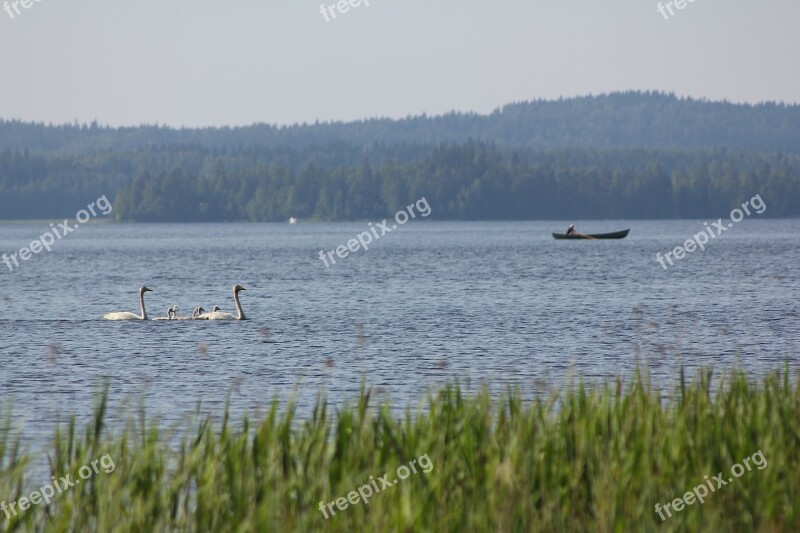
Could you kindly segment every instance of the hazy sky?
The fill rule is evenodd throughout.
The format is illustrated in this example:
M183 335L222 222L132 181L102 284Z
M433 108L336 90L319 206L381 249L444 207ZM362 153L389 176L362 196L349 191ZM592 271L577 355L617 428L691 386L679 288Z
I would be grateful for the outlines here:
M320 11L321 0L116 0L40 0L18 14L0 11L0 117L51 122L93 121L114 125L157 123L177 126L238 125L256 122L285 123L446 112L452 110L486 112L513 101L635 89L671 90L681 95L752 102L768 100L800 102L800 0L696 0L665 21L654 0L371 0L327 23Z

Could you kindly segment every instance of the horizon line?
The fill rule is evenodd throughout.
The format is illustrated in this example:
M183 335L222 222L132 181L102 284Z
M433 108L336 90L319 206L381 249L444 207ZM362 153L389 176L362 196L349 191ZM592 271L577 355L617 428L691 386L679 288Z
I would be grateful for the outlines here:
M197 126L175 125L163 123L141 123L137 125L126 124L112 125L107 123L99 124L96 118L89 122L80 122L76 119L71 122L63 122L59 123L13 118L0 117L0 124L17 123L28 126L42 126L52 128L66 128L112 130L151 128L179 131L183 130L232 129L242 129L267 126L275 129L342 125L385 121L396 122L420 119L436 119L456 115L482 117L487 117L503 112L507 107L536 104L552 104L570 101L605 98L624 95L660 96L679 101L729 105L735 107L755 107L774 106L791 108L800 107L800 101L794 102L771 100L761 100L754 102L729 100L687 95L679 95L673 91L631 89L569 96L560 96L556 98L538 98L527 100L511 101L496 107L491 112L483 113L475 111L455 110L433 114L425 112L394 117L385 115L348 119L315 120L314 122L274 123L260 121L238 124L221 124Z

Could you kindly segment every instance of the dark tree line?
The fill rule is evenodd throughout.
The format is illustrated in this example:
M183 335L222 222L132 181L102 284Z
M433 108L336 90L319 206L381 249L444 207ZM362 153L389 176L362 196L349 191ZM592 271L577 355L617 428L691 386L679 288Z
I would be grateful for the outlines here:
M507 153L492 145L473 141L458 145L410 149L377 148L372 152L335 145L298 151L263 149L234 150L175 147L124 153L118 152L52 157L14 151L0 152L0 217L4 219L67 217L104 193L114 201L113 217L120 221L284 221L291 216L322 220L351 220L383 217L424 196L434 207L434 219L536 219L717 217L758 193L769 206L767 216L800 216L800 155L775 153L763 154L725 150L698 151L626 149L586 150L518 150Z
M155 221L245 220L258 221L281 221L293 216L309 219L330 220L377 218L392 213L424 195L433 207L435 219L685 218L721 216L745 200L759 193L769 207L768 216L800 216L800 156L712 152L687 153L640 150L610 151L565 151L504 155L500 150L478 142L437 148L428 158L414 162L389 161L374 165L364 160L349 166L323 167L310 162L294 170L282 165L202 176L188 175L181 170L139 177L116 195L115 210L120 220Z
M707 217L726 213L733 206L759 193L769 206L768 216L800 216L800 156L792 154L763 154L725 150L647 150L643 149L519 150L507 154L491 144L474 142L436 147L376 147L370 151L338 144L304 150L253 148L235 150L177 146L131 152L110 152L52 157L11 150L0 152L0 219L22 219L70 216L103 193L114 201L114 219L121 221L281 221L291 216L322 220L349 220L382 217L423 196L435 207L434 217L444 219L538 219Z

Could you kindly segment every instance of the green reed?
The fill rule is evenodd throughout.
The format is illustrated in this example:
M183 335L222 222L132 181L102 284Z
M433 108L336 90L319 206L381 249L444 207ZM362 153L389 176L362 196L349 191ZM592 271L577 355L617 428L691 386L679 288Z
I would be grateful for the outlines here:
M232 423L226 413L219 424L205 417L176 446L170 434L141 414L124 428L106 428L107 391L100 393L93 421L80 430L73 420L56 430L49 457L51 475L77 477L79 468L106 453L114 458L114 472L97 474L53 498L49 505L39 504L9 519L0 514L2 527L52 531L564 531L800 531L800 389L786 369L755 383L739 370L714 379L708 370L689 383L682 379L666 401L639 373L628 382L617 381L598 386L574 384L536 399L524 399L518 391L510 391L493 400L486 390L468 395L455 383L427 396L423 408L393 417L390 404L373 402L371 389L363 389L356 403L331 413L323 396L308 419L298 420L292 403L273 402L263 418ZM662 522L654 510L655 504L671 502L719 471L727 476L731 466L760 450L769 464L762 470L753 470ZM434 466L428 474L420 472L372 496L368 504L356 503L326 519L317 507L359 489L372 476L395 475L396 468L426 453ZM20 454L7 411L0 428L0 500L15 501L29 492L24 470L31 458Z

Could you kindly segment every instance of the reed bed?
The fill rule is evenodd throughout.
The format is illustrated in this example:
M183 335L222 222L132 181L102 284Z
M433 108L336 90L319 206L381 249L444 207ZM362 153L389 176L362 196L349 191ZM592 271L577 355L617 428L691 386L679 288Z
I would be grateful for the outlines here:
M274 402L262 419L231 421L226 414L216 425L209 417L197 422L195 431L176 445L162 428L141 416L118 431L106 427L108 392L100 394L93 421L80 430L73 421L55 429L49 460L52 475L78 477L79 468L106 454L113 458L114 471L98 473L51 499L10 517L0 514L2 528L36 531L714 531L799 531L800 519L800 389L786 369L755 383L744 372L734 371L715 378L706 370L688 384L682 379L667 401L638 373L629 382L616 381L600 386L573 385L537 399L525 399L515 390L492 400L487 391L467 395L454 383L428 395L420 408L397 418L387 403L373 405L371 390L363 389L358 401L332 414L321 396L310 419L297 420L292 404ZM9 412L0 426L0 499L15 502L46 481L25 478L30 458L21 454L11 429ZM768 465L745 474L663 521L653 509L680 497L720 471L727 480L731 466L760 450ZM347 495L385 474L395 480L397 468L426 453L432 467L428 473L420 471L358 503L325 517L318 507Z

